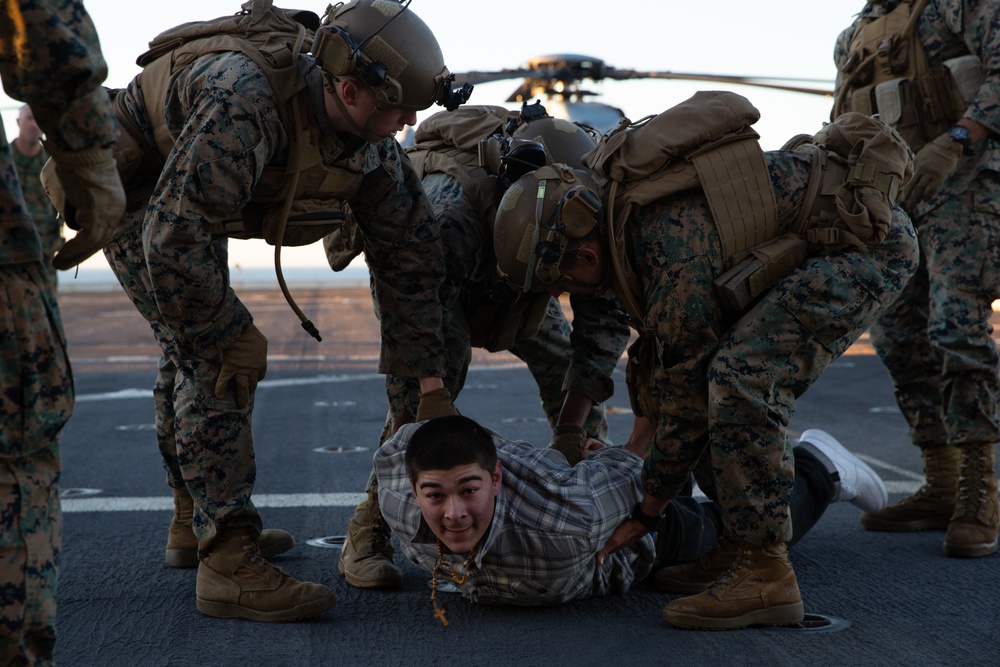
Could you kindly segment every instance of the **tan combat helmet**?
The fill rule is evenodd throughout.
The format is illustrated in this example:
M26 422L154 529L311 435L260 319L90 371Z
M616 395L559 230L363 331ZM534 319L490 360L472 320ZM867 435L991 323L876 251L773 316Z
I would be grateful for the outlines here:
M596 146L596 141L593 135L580 126L568 120L549 116L545 116L522 122L513 132L513 138L537 141L544 146L549 162L566 164L573 169L585 169L581 157Z
M480 165L490 173L498 176L504 190L526 173L547 164L560 163L575 169L585 169L581 157L596 147L595 133L568 120L551 117L539 102L530 105L524 102L519 115L509 121L503 131L492 135L481 141L479 147Z
M450 88L454 77L445 65L440 47L434 35L424 22L408 8L410 1L384 0L353 0L330 5L315 36L312 53L323 70L335 77L351 76L362 82L373 91L380 104L416 111L425 109L436 103L452 111L467 100L472 88L468 83L457 91Z
M572 169L559 163L542 167L523 176L508 188L500 202L494 224L494 244L499 275L512 287L526 292L541 291L561 280L560 265L569 242L589 237L601 220L602 211L599 189L588 171Z

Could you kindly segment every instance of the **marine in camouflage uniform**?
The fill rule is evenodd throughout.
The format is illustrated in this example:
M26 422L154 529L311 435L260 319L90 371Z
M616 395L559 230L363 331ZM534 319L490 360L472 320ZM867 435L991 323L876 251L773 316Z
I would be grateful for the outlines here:
M871 530L905 531L947 528L943 551L950 556L982 557L997 550L998 503L994 461L995 443L1000 441L1000 358L991 334L991 303L1000 296L1000 82L1000 15L994 2L967 0L928 0L915 27L932 72L949 59L971 55L979 58L984 80L964 113L951 119L970 130L970 154L945 134L922 146L916 145L916 182L923 162L940 189L909 193L905 204L913 216L921 248L921 266L898 300L871 329L872 342L890 374L900 408L909 425L911 441L921 450L927 482L913 495L877 513L862 514L862 525ZM838 94L851 93L850 79L843 74L854 34L865 23L896 8L898 1L867 3L855 23L839 36L834 55L838 68Z
M620 317L621 311L613 292L597 295L572 295L570 299L573 315L571 326L557 300L544 292L527 296L548 301L545 315L535 334L522 336L509 351L525 362L538 386L543 409L553 430L560 424L575 422L561 417L568 395L575 394L586 398L582 414L587 420L581 424L587 436L608 442L608 432L602 404L613 394L612 374L628 342L629 330ZM431 173L423 177L423 184L441 227L442 243L448 268L445 305L447 327L445 337L448 354L446 382L454 398L463 387L471 357L472 340L468 320L478 307L513 297L496 276L491 226L479 217L456 178L444 173ZM391 375L386 380L391 414L400 424L415 417L419 394L415 382Z
M59 497L60 431L73 412L74 392L62 325L53 287L47 276L39 237L22 197L10 148L0 123L0 295L0 381L4 387L0 397L0 665L51 665L55 641L56 591L60 549L61 514ZM108 73L93 23L80 2L24 1L5 3L0 29L0 76L9 95L30 103L51 147L62 152L80 152L95 148L110 149L118 134L106 93L99 86Z
M621 255L630 259L634 279L624 286L617 269L609 275L612 252L601 210L596 209L591 223L580 213L547 222L547 229L575 229L563 254L529 269L555 290L582 291L598 289L612 279L623 305L629 301L627 290L638 290L644 305L632 316L640 338L630 347L628 377L636 420L626 447L652 442L641 473L646 495L601 552L608 555L644 536L699 465L709 464L711 475L698 477L707 495L717 501L722 511L722 537L707 557L716 567L704 592L671 602L663 611L664 620L677 626L716 629L801 621L803 607L786 546L792 537L789 501L794 479L792 447L786 431L797 399L865 330L900 291L918 266L916 237L908 216L898 207L890 207L892 194L882 201L887 235L862 245L809 245L808 256L741 310L727 307L714 283L728 269L723 239L704 190L690 187L632 208L624 222ZM796 150L761 154L775 205L776 225L772 239L798 232L798 215L813 208L806 195L815 153ZM535 208L535 195L543 178L556 193L537 218L570 208L564 195L582 185L607 199L609 188L587 183L587 173L542 174L541 170L519 180L525 197L509 189L497 219L498 233L512 232L511 248L518 248L524 211ZM523 276L525 265L509 252L498 260L505 274ZM895 138L891 151L900 167L910 159L901 139ZM558 271L543 279L542 267ZM905 172L895 173L897 187ZM892 134L882 125L881 136Z
M206 614L270 621L291 620L323 611L337 600L325 586L298 582L260 558L261 519L251 499L256 472L251 425L256 385L267 365L248 364L249 388L231 387L220 396L218 383L230 350L244 342L257 349L250 356L259 360L261 335L253 325L252 315L230 287L226 238L213 238L212 224L231 219L248 205L265 165L286 165L291 141L270 82L251 58L235 51L203 55L171 76L162 114L173 143L161 172L149 179L141 170L127 185L129 197L124 233L104 250L109 263L140 313L148 320L164 354L155 390L157 437L174 496L189 493L194 501L193 529L199 541L198 608ZM417 177L392 135L404 123L415 123L415 112L398 107L382 107L379 123L363 130L380 137L363 139L357 120L350 126L335 112L334 94L362 105L376 97L355 78L332 81L312 56L300 55L296 66L306 82L311 106L308 117L325 168L341 168L360 177L360 185L346 200L360 228L382 318L381 372L424 378L441 378L442 366L441 308L437 293L444 274L438 229ZM134 79L117 100L143 134L149 151L155 144L153 128L139 82ZM228 604L219 575L251 593L260 588L273 597L248 595ZM258 569L259 581L243 586L235 570ZM418 358L407 353L415 348L424 351ZM249 561L239 560L246 548Z
M813 258L780 282L734 324L723 315L711 285L721 272L720 243L702 194L685 193L640 209L631 215L627 242L637 261L649 308L642 326L656 360L648 380L658 400L655 435L642 474L651 516L660 514L667 500L677 495L703 455L710 459L715 488L706 490L722 507L724 536L752 553L782 547L792 538L788 502L795 475L787 429L797 399L871 324L879 312L898 294L916 267L917 251L908 217L898 211L885 241L870 253L852 252ZM788 219L802 198L809 170L808 162L793 154L771 153L768 163L781 218ZM713 605L674 603L675 614L713 615Z

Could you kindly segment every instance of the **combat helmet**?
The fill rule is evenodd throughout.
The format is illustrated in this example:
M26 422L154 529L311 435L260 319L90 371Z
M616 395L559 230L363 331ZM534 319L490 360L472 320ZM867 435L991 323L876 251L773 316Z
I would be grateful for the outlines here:
M459 90L450 89L454 77L445 65L438 41L425 23L409 9L410 0L353 0L329 6L313 41L312 54L324 71L335 77L353 76L372 90L380 103L413 111L420 111L436 103L452 110L467 100L472 88L468 83Z
M545 116L524 121L513 132L513 139L531 140L539 142L544 146L549 162L565 164L574 169L585 169L581 157L596 147L596 138L582 126L565 119Z
M498 273L510 286L523 292L542 291L561 280L560 264L570 242L589 237L598 226L602 216L600 192L590 172L555 163L525 174L507 189L500 202L494 224L494 242Z
M526 173L546 164L561 163L575 169L585 169L581 157L597 146L594 132L570 121L549 116L544 106L537 102L531 105L524 103L519 114L509 122L503 134L495 134L480 143L480 163L491 173L497 174L504 190Z

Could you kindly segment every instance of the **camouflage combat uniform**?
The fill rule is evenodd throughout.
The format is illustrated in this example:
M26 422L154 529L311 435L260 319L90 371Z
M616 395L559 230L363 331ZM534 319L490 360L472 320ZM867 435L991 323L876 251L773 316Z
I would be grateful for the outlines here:
M509 351L526 363L538 386L543 408L551 426L555 427L567 392L579 392L595 401L584 427L590 436L608 441L607 425L602 404L614 393L612 374L628 341L629 329L616 314L622 312L612 291L596 295L572 295L573 323L568 322L557 299L541 292L533 297L548 300L548 309L537 333L516 343ZM472 342L468 319L477 307L491 303L491 289L506 289L497 283L491 224L480 219L457 178L443 173L430 173L424 177L423 184L440 225L448 275L442 298L446 321L445 337L448 354L445 382L454 399L462 389L471 359ZM419 397L417 381L390 375L386 381L391 415L415 415Z
M786 543L792 537L788 506L794 476L793 459L786 431L797 398L850 346L899 292L917 267L916 237L907 216L896 207L886 240L866 253L851 250L812 257L780 281L735 322L725 314L712 283L723 271L721 244L706 199L700 190L687 190L633 210L625 225L627 247L642 285L646 309L635 351L642 350L645 372L630 380L650 391L656 433L641 476L647 493L662 500L678 495L702 455L710 457L714 487L704 490L721 505L724 533L732 539L753 544ZM780 150L766 154L779 220L778 234L789 232L804 196L810 168L808 155Z
M44 165L49 156L43 147L34 155L26 155L17 150L16 144L10 144L26 204L41 239L43 259L53 284L57 284L57 273L52 264L52 258L65 242L62 233L62 220L57 217L57 213L42 186L39 176Z
M61 520L58 485L60 468L59 433L73 412L74 390L58 307L42 261L42 247L18 185L10 148L0 125L0 162L3 166L0 199L0 377L0 530L0 665L50 664L55 640L56 592ZM23 1L6 3L0 29L0 75L7 93L30 104L47 139L61 150L76 151L109 146L117 139L117 128L106 95L99 86L108 74L95 29L81 2Z
M960 158L958 167L934 197L911 211L920 242L922 264L895 304L871 329L872 343L891 374L899 406L908 421L912 443L922 448L992 444L1000 441L1000 361L989 323L992 301L1000 297L1000 144L995 133L1000 132L1000 18L995 3L984 1L930 0L918 20L918 36L932 68L951 58L971 54L981 58L986 80L964 116L993 130L973 156ZM835 60L842 69L857 22L841 34L835 50ZM867 4L857 20L882 13L896 5Z
M232 393L221 401L213 395L225 349L251 327L252 315L230 287L226 238L212 238L211 223L227 219L246 206L265 165L283 165L290 147L274 94L263 73L248 57L233 52L202 56L173 76L165 103L166 126L175 143L156 182L140 175L126 186L128 231L104 249L110 264L141 314L148 320L164 354L155 390L157 435L171 488L187 487L196 503L194 529L203 552L218 530L243 527L260 530L260 518L250 499L255 477L251 422L253 396L246 408L239 408ZM362 231L365 254L374 277L374 290L382 315L380 372L409 376L440 376L443 353L438 288L444 275L438 231L416 175L391 138L376 145L335 134L325 114L321 73L310 56L301 56L298 65L308 82L311 104L310 120L318 130L323 163L364 175L358 190L348 201ZM141 92L134 81L121 94L129 114L144 131L151 152L154 144ZM423 351L418 358L406 352L414 348Z

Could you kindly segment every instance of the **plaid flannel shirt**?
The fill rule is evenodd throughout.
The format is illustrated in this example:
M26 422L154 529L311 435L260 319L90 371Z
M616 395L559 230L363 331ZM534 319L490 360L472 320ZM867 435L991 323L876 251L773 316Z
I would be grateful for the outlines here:
M650 571L654 557L653 539L648 535L634 545L607 557L600 567L595 556L644 495L639 479L643 459L619 447L609 447L593 453L575 467L570 467L563 456L554 450L537 448L526 442L507 440L493 432L502 471L502 487L496 501L492 523L470 566L469 578L460 588L464 596L476 602L524 605L543 605L613 593L623 593ZM405 425L376 452L374 459L381 510L407 557L421 569L432 573L438 558L437 540L421 516L405 471L404 456L408 441L418 424ZM462 573L467 554L451 554L445 546L443 572L448 572L448 564Z

